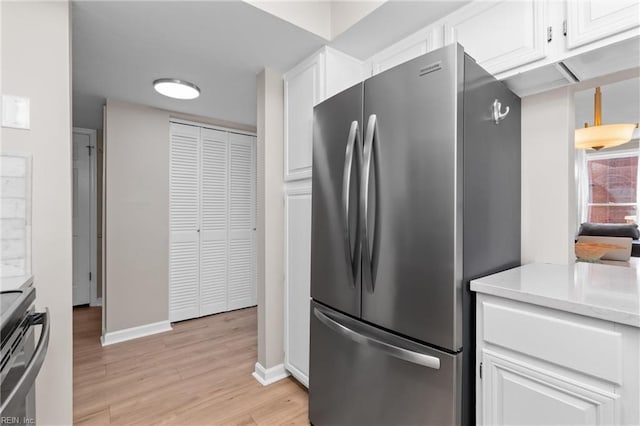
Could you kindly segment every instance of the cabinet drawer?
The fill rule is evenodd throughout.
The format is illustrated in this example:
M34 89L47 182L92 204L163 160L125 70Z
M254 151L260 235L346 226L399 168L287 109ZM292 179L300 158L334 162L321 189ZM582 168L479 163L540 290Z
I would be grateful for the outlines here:
M485 342L505 348L617 384L622 384L622 334L614 329L613 324L603 321L511 301L491 300L481 300L481 313L483 317L482 338Z

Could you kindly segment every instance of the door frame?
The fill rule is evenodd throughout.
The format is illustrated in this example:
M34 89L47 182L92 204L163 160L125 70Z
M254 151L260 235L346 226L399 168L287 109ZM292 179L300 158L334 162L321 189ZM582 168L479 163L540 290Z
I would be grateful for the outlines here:
M90 248L90 267L91 271L90 292L90 306L102 306L102 298L97 298L97 151L97 130L73 127L73 134L80 134L89 136L89 144L93 149L93 154L89 156L90 182L90 204L89 208L90 220L90 234L89 238Z

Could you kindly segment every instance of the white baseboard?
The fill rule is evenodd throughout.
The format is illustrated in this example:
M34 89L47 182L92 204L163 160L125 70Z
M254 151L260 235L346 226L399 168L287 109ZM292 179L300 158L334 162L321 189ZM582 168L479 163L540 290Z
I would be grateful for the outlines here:
M294 366L287 363L287 360L285 360L286 365L285 367L287 371L291 374L291 376L303 385L308 389L309 387L309 380L307 375Z
M95 307L102 306L102 298L97 298L96 300L91 302L90 305L91 307Z
M102 346L106 346L117 343L165 332L173 330L169 321L162 321L160 322L153 323L112 332L108 332L101 337Z
M255 365L255 370L252 374L255 379L264 386L266 386L288 377L291 374L284 368L284 364L279 364L273 367L266 369L258 362Z

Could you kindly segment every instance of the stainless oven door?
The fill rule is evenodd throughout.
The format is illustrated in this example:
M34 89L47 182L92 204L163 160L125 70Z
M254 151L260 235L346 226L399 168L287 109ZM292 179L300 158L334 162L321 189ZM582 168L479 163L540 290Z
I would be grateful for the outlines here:
M35 379L43 363L48 346L50 330L49 314L48 309L43 313L28 313L3 346L2 355L2 363L0 373L0 417L6 422L16 425L27 424L31 425L35 424ZM34 327L38 325L42 325L42 330L37 344L34 349Z

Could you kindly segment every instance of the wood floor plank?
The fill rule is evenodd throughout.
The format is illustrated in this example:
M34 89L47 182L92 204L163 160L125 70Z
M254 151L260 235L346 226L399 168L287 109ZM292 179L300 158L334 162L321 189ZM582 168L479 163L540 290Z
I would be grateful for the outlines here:
M307 391L290 377L266 387L262 386L252 377L257 351L257 309L251 308L175 323L172 331L105 347L100 345L101 325L101 309L93 307L74 308L74 423L82 425L227 425L308 424Z

